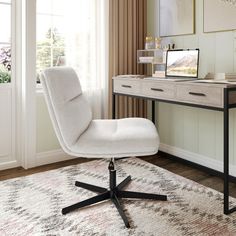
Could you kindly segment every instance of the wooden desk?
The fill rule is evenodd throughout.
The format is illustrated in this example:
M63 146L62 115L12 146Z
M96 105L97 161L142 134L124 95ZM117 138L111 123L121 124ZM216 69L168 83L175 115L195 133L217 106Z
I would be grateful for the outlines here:
M113 119L115 119L115 103L116 95L128 96L150 100L152 100L152 121L155 122L155 101L195 107L223 112L224 117L223 122L223 146L224 154L223 152L224 178L224 214L229 214L236 211L236 206L230 209L229 204L229 110L236 107L236 84L220 84L198 83L190 81L182 81L180 82L157 80L150 78L141 79L137 78L127 78L113 77Z

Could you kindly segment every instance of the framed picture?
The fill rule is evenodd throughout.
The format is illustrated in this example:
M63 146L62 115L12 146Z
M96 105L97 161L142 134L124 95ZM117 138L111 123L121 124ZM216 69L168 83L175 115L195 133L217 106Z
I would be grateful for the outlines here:
M236 17L235 19L236 13L236 1L232 0L204 0L204 32L213 32L222 31L235 30L236 28Z
M160 34L161 37L172 36L191 34L195 34L195 0L160 0L159 12Z

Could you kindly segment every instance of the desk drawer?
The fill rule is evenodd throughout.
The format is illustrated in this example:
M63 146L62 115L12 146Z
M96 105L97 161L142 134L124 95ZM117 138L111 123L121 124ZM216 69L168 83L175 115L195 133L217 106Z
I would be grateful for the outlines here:
M185 85L187 86L181 85L177 85L177 100L185 102L190 103L201 105L212 106L219 107L223 107L223 89L221 88L207 86L191 85Z
M170 83L154 82L143 82L142 87L142 94L145 96L162 99L174 99L175 95L175 85Z
M118 93L129 94L140 95L141 89L141 83L140 79L135 80L123 79L114 79L113 82L113 91Z

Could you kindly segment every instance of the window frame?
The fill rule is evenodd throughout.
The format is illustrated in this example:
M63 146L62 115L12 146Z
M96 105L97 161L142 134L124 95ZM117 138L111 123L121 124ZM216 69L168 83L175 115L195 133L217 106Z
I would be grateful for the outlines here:
M16 3L15 1L17 0L11 0L10 3L6 2L4 2L0 0L0 5L7 5L11 7L11 14L10 18L11 20L10 24L11 28L10 30L11 34L10 41L8 42L0 42L0 45L9 45L11 49L11 71L10 69L11 77L11 81L8 83L0 83L0 85L7 84L12 86L15 84L15 80L16 62Z
M38 41L37 37L38 37L37 33L38 33L36 28L36 68L38 64L37 56L38 50L39 48L44 49L42 48L46 49L46 48L50 50L50 55L48 59L50 60L50 66L51 68L54 64L54 50L57 49L61 50L65 50L65 47L61 47L53 45L53 44L54 43L50 42L50 45L46 46L40 46L38 43L41 41ZM61 18L61 19L65 17L64 16L60 14L54 13L53 14L52 3L54 3L50 0L51 2L51 7L50 12L42 12L37 10L37 4L36 7L36 18L38 18L40 16L46 16L50 18L50 20L49 29L53 29L54 27L53 23L53 19L54 17ZM50 35L50 40L51 42L53 37L53 30L51 30ZM39 86L37 85L37 88L41 88L40 83L40 82L36 81L38 82L36 83L40 85ZM60 36L60 33L59 34Z

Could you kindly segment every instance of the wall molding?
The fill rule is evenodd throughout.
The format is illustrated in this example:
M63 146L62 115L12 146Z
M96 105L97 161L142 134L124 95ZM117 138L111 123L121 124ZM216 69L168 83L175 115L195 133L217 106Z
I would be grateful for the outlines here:
M44 152L37 153L36 156L36 166L39 166L54 163L62 161L71 160L79 157L74 157L67 154L61 149L56 149L58 150L52 150ZM8 161L6 160L5 162L1 162L0 165L0 171L3 170L14 168L21 166L18 162L17 160Z
M14 168L19 167L20 166L17 160L11 160L13 161L8 161L0 163L0 171L3 170Z
M223 160L222 162L209 157L205 156L195 153L176 147L161 143L159 149L161 151L188 161L195 163L199 165L204 166L217 171L222 172L223 172ZM231 176L236 177L236 166L234 165L230 165L230 175L233 175Z
M56 149L58 150L52 150L44 152L37 153L36 156L36 166L39 166L54 163L62 161L64 161L74 159L79 157L74 157L67 154L61 149Z

